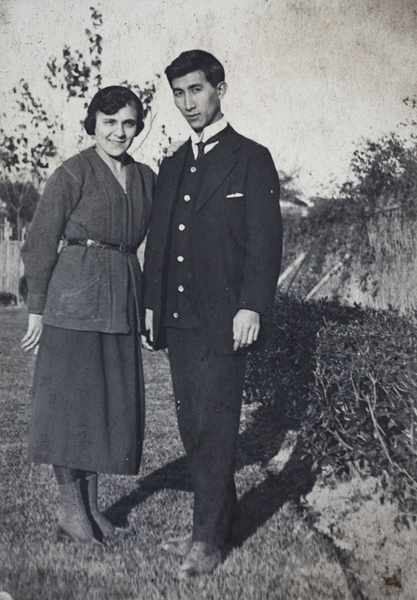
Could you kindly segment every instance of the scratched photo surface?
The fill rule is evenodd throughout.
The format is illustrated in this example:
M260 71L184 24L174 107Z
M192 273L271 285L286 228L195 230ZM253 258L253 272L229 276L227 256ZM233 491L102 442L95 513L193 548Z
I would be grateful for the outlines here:
M95 0L0 0L0 481L0 600L62 599L66 600L239 599L257 600L414 599L417 586L416 348L417 258L417 4L415 0ZM133 535L109 541L104 547L80 547L55 541L61 502L51 466L30 464L27 457L32 384L36 355L19 347L28 322L24 273L20 253L35 207L49 177L61 163L95 143L81 128L88 104L99 87L123 84L140 93L147 109L144 129L128 150L135 160L150 166L156 175L169 146L174 153L189 137L191 130L177 109L164 70L183 50L202 49L214 54L225 67L227 87L221 110L235 131L269 149L281 181L284 251L274 316L273 349L249 354L235 476L243 522L236 542L226 549L215 572L180 583L174 578L181 558L160 551L164 539L190 533L193 495L183 446L179 435L167 352L142 349L146 398L146 418L142 460L138 476L103 475L99 492L99 507L114 524L131 528ZM137 256L143 264L144 244Z

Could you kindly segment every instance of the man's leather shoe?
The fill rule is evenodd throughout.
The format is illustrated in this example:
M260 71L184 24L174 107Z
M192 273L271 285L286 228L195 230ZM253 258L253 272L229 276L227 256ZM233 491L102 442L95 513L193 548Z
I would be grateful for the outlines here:
M186 559L179 569L177 575L178 579L183 580L199 574L210 574L221 561L221 552L219 547L214 544L202 542L194 542Z
M186 555L190 550L192 546L192 535L191 533L184 537L172 538L167 540L160 545L161 549L169 553L180 556Z

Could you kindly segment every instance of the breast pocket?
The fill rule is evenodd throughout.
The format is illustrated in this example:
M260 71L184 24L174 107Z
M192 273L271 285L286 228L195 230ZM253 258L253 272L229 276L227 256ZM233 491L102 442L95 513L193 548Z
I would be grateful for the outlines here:
M229 233L233 239L239 246L244 247L246 238L246 210L245 195L241 192L235 192L228 192L223 200L223 204Z
M226 199L242 199L244 198L244 194L240 192L234 192L226 195Z

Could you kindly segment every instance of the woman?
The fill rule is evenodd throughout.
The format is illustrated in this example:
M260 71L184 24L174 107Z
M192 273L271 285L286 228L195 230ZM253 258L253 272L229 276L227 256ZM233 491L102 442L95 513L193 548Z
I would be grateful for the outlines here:
M134 139L143 130L143 105L133 92L123 86L110 86L99 91L89 105L84 126L88 134L95 137L95 145L64 162L49 179L31 225L22 253L28 284L28 330L21 343L26 352L39 346L34 375L32 417L29 438L29 458L32 462L53 464L60 492L63 510L58 529L58 539L68 539L76 543L93 543L121 531L99 512L97 505L97 473L138 474L141 456L144 424L144 389L140 345L140 326L142 307L141 272L136 252L147 231L154 187L154 174L150 168L133 160L127 153ZM63 246L57 253L61 238Z

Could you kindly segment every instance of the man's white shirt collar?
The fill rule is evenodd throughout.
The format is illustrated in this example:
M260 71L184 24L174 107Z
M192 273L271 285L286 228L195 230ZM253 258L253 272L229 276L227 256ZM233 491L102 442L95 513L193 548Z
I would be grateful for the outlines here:
M197 158L198 150L197 143L206 141L226 128L229 123L223 115L219 120L206 127L203 131L201 135L198 134L194 131L191 132L191 139L194 158ZM216 141L211 143L204 147L204 153L206 154L216 146L220 142Z

